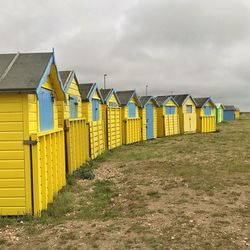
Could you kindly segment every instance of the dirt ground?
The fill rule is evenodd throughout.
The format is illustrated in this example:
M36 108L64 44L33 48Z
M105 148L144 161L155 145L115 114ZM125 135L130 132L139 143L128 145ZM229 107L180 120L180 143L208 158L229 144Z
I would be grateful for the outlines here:
M210 134L197 134L169 137L122 147L106 153L91 164L97 177L93 181L82 180L79 173L74 177L69 179L67 187L60 193L53 203L40 219L34 219L29 217L13 218L0 218L0 249L7 249L177 249L250 249L250 115L243 115L240 120L233 122L225 122L218 126L219 132Z

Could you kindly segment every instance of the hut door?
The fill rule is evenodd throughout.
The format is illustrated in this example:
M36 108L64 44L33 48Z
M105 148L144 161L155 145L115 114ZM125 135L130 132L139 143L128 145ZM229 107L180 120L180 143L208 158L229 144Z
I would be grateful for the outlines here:
M146 129L147 133L147 139L152 139L154 138L153 127L153 119L154 121L153 112L153 106L152 104L148 104L146 107L146 123L147 131Z

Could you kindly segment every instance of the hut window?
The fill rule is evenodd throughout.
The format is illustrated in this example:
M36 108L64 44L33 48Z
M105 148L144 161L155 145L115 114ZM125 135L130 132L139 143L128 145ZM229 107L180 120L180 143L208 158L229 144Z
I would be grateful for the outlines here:
M211 114L211 107L207 106L205 106L204 111L204 112L206 116L210 116Z
M78 116L78 101L76 96L71 96L69 97L70 111L70 118L77 118Z
M167 106L166 109L165 113L168 115L175 114L175 106Z
M93 121L98 121L99 119L99 100L95 99L92 99L92 117Z
M133 118L136 117L136 105L133 103L129 103L128 106L128 114L129 118Z
M53 98L52 91L42 88L38 94L39 106L39 111L40 127L40 131L44 131L53 129L54 127L54 123L53 104Z
M192 113L192 105L187 105L186 108L186 112L188 113Z
M117 103L115 102L109 102L109 106L112 107L117 107Z

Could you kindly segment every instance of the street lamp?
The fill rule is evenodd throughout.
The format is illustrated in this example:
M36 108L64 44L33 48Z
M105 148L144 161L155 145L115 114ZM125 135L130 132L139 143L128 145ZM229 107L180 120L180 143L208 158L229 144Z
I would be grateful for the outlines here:
M104 74L104 89L106 89L106 80L107 74Z
M148 94L148 85L146 85L146 97Z

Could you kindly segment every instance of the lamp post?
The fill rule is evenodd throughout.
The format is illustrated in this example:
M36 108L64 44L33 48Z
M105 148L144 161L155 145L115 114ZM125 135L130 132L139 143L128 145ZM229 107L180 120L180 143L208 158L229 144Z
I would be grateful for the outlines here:
M107 74L104 74L104 89L106 89L106 80Z
M146 96L148 96L148 85L146 85Z

